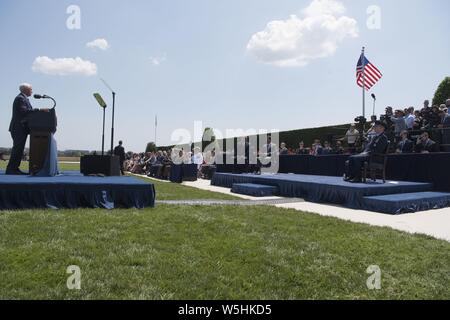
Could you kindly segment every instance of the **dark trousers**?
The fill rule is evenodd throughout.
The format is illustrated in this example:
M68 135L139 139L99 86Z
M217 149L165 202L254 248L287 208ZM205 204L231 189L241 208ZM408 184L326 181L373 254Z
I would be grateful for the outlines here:
M121 159L120 162L120 167L121 175L125 175L124 170L124 162L126 161Z
M11 134L13 141L13 147L11 151L11 155L7 168L7 172L10 171L17 171L19 168L22 160L27 139L28 135L29 134L24 131L20 130L15 130L17 131L11 132Z
M357 155L354 155L349 157L348 163L346 167L346 176L348 177L357 178L361 178L361 172L364 162L369 160L369 155L365 154L361 154Z

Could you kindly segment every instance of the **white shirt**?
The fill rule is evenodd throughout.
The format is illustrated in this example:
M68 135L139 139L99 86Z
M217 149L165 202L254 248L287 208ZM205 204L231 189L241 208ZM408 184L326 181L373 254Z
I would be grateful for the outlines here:
M413 115L411 114L406 117L406 124L408 129L412 129L414 125L414 123L416 119L417 118Z
M357 139L359 136L359 131L355 129L353 132L350 130L348 130L346 134L348 144L355 144Z
M200 152L193 154L193 163L198 165L197 166L199 169L203 163L203 156L201 152Z

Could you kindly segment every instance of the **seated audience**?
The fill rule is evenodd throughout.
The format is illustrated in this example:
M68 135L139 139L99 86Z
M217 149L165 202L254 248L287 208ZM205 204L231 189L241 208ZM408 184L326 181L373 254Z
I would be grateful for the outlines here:
M333 153L333 149L331 147L329 142L325 140L322 152L322 155L329 155Z
M396 151L398 153L412 153L414 150L414 145L412 141L408 139L409 132L407 130L403 130L400 135L401 137L401 141L398 143Z
M286 145L284 142L280 144L280 153L278 154L283 155L289 155L289 151L286 147Z
M299 144L299 148L296 150L296 154L299 155L308 155L310 153L309 149L305 148L305 145L303 141L302 140Z
M338 140L337 142L336 140L336 145L334 149L334 154L340 155L345 153L345 149L343 148L342 141Z
M310 154L315 156L322 155L323 151L323 148L321 143L319 139L316 139L313 144L311 149Z
M428 132L423 132L417 142L415 147L415 151L418 153L428 153L439 152L439 150L438 146L434 141L429 138L429 136Z

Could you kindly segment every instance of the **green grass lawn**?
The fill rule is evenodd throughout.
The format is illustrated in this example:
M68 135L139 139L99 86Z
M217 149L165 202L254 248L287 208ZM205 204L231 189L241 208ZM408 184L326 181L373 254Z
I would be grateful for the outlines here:
M72 170L79 171L80 169L80 164L78 163L59 163L59 169L62 171L74 171ZM25 171L23 172L28 172L29 168L29 163L26 161L22 161L24 162L21 162L20 170ZM8 161L0 161L0 170L5 170L8 163Z
M199 199L207 200L241 200L243 199L231 195L208 191L186 186L179 184L160 181L153 179L149 179L142 177L137 177L140 179L147 182L153 183L155 187L157 200L201 200Z
M450 299L450 243L418 235L410 235L385 228L372 227L306 213L270 207L230 207L208 206L185 207L160 205L153 209L108 211L87 209L67 210L0 211L0 299L253 299ZM235 199L231 196L142 178L155 184L158 200L205 199ZM382 272L382 290L376 291L366 289L366 280L370 275L365 272L369 265L379 265ZM82 290L68 290L66 285L68 265L79 265L82 273ZM60 170L79 170L79 165L61 164ZM0 161L0 171L7 164Z
M418 235L410 235L385 228L373 227L295 211L270 207L179 207L161 205L154 209L138 210L81 210L0 212L0 299L366 299L450 299L450 243ZM366 286L368 275L365 271L369 265L379 265L382 272L382 288L378 291L368 290ZM81 290L68 291L66 269L70 264L81 267Z

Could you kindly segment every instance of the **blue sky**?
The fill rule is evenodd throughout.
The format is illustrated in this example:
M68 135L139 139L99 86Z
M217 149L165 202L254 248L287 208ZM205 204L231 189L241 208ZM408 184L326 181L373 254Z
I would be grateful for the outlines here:
M378 95L378 112L388 105L400 107L421 105L424 99L431 99L438 84L450 71L450 43L448 39L450 2L446 0L357 0L326 0L327 4L344 6L346 10L334 9L331 15L356 21L356 25L341 26L347 34L337 42L332 52L319 57L306 58L306 65L293 65L287 57L298 57L307 52L311 54L324 36L335 38L336 34L311 33L308 42L291 47L288 38L275 53L272 45L280 45L272 38L263 36L261 41L250 41L257 32L278 32L267 27L269 22L277 20L285 22L295 15L294 24L306 18L302 10L311 5L312 0L245 0L111 1L1 0L0 5L0 36L2 40L0 88L0 147L10 147L11 139L8 130L12 103L21 82L32 82L35 93L45 93L56 97L59 126L57 137L59 149L101 149L101 111L91 94L99 91L110 104L111 96L99 78L105 78L117 92L116 121L116 140L123 139L127 149L142 151L148 141L154 141L154 116L158 114L158 145L173 144L170 138L173 131L181 127L193 131L194 121L201 120L203 124L224 131L228 128L278 129L283 130L346 123L361 113L361 90L355 85L355 68L362 46L367 46L367 56L385 75L372 91ZM55 59L79 57L96 65L96 75L79 74L57 75L31 69L37 57ZM377 5L381 10L381 30L369 30L366 25L368 5ZM77 4L81 10L81 30L68 30L66 8ZM105 39L110 47L106 50L89 48L86 44L96 39ZM34 107L45 107L49 103L32 100ZM109 134L111 109L108 108L107 141ZM356 26L357 35L349 36Z

